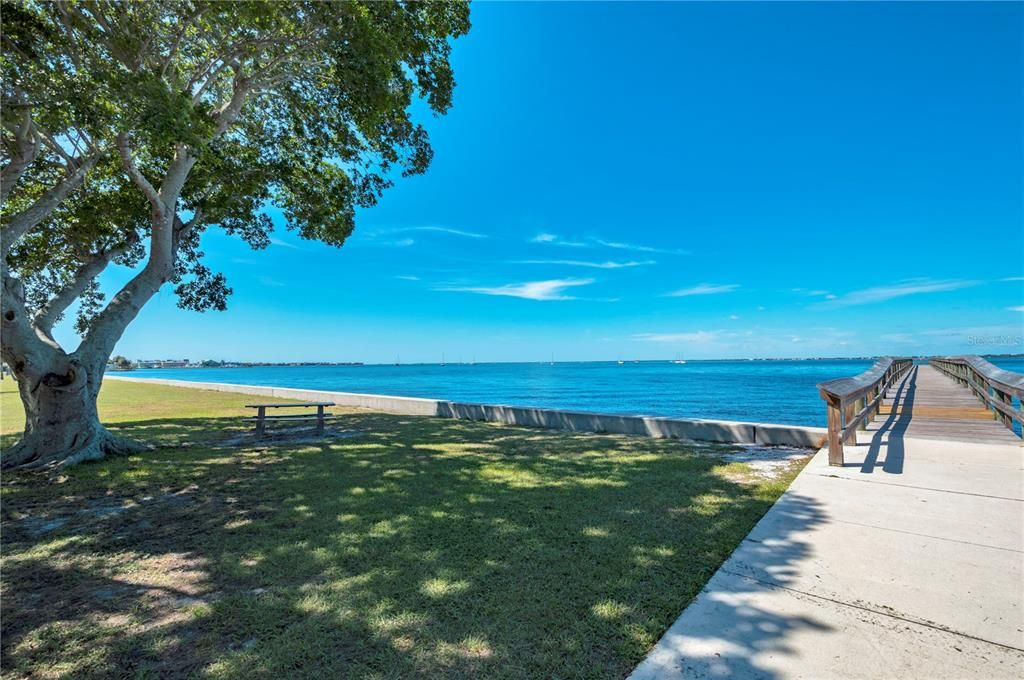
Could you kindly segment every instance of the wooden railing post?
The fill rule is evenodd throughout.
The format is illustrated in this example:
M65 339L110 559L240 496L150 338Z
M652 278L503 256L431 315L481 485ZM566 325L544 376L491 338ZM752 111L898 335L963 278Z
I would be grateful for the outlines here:
M856 431L849 428L849 424L853 421L855 412L855 402L849 402L842 407L842 412L843 416L842 427L843 431L842 442L856 444Z
M828 436L829 456L829 465L843 466L844 462L844 455L842 437L842 416L840 408L840 403L838 399L829 399L827 403Z
M998 408L997 403L1002 403L1002 399L998 396L998 391L990 382L987 377L979 376L981 384L983 388L985 400L993 414L993 419L1002 422L1002 413Z
M1011 395L997 388L993 388L996 398L1002 403L1011 408L1012 408L1012 399ZM1013 422L1011 417L997 409L995 409L996 417L1008 428L1012 430L1013 428Z
M818 384L819 392L827 407L829 465L844 465L844 442L857 446L857 431L867 429L868 424L880 411L880 406L891 386L914 365L912 360L886 357L879 360L868 370L852 378L842 378Z

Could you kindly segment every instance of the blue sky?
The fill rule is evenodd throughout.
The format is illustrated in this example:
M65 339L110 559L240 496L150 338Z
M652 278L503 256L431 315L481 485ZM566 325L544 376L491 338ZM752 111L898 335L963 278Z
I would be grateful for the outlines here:
M203 237L209 265L226 273L235 292L227 313L179 311L169 287L147 306L116 349L127 356L265 360L438 361L440 357L498 361L560 359L781 357L1024 351L1024 204L1022 5L1009 3L475 4L471 34L456 43L454 59L458 84L453 111L443 118L426 118L436 157L427 175L399 180L377 207L359 214L357 232L341 250L301 240L270 210L279 228L268 251L256 252L214 231ZM111 294L129 273L105 273L102 283ZM68 323L59 337L74 346Z

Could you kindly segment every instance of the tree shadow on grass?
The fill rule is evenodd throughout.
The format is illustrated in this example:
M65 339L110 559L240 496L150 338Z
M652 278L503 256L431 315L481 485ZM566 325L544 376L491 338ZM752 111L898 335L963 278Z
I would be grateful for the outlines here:
M364 432L358 439L226 449L208 446L241 429L237 419L154 420L118 426L118 433L168 444L195 443L75 468L62 484L40 485L32 475L9 475L4 479L3 668L14 675L55 668L73 677L130 675L242 677L437 677L623 677L638 662L772 503L781 486L736 479L722 459L671 440L549 432L478 423L360 413L344 415L337 426ZM766 553L764 559L783 572L806 548L796 545ZM41 534L25 517L65 520ZM806 525L822 520L819 510L806 508ZM786 622L775 622L775 637L785 637Z
M792 642L793 638L809 631L821 636L819 644L827 644L827 634L841 635L842 631L818 618L816 611L820 603L790 591L806 566L811 549L805 531L828 521L818 501L800 494L786 493L771 510L771 518L766 517L743 542L704 588L699 598L670 629L654 651L637 669L633 680L664 680L670 678L774 678L779 676L773 669L788 656L798 661L803 650Z

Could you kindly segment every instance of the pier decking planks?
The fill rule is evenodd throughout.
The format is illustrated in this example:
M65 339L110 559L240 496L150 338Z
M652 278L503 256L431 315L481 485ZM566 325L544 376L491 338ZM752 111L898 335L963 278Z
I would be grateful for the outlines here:
M903 436L983 443L1021 443L1021 439L994 417L969 390L961 386L931 366L916 366L886 393L878 417L867 427L869 431L878 430L886 426L899 431Z

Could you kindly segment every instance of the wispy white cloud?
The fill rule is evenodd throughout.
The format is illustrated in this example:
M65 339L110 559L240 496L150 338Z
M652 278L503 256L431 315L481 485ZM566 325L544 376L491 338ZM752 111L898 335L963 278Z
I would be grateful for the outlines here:
M636 333L630 337L639 342L673 344L693 352L694 356L704 355L708 357L723 356L730 353L737 356L774 356L778 357L793 356L796 351L807 356L826 355L837 348L859 344L853 332L844 329L828 327L765 327L743 328L736 324L727 327L669 332Z
M572 287L583 286L593 283L595 279L555 279L548 280L509 284L492 287L479 287L475 286L442 288L438 290L458 292L466 292L496 296L505 296L544 301L559 300L571 300L576 298L564 294L565 290Z
M1006 308L1010 311L1020 312L1024 312L1024 305L1019 305L1021 306L1013 306Z
M691 252L680 249L667 249L635 244L619 242L608 241L600 239L595 239L595 243L602 246L615 249L629 250L638 252L655 253L682 255L689 255Z
M645 245L614 241L598 238L588 238L584 240L571 240L556 234L546 232L538 234L529 240L533 243L537 243L582 248L596 248L601 247L647 253L657 253L677 255L690 255L688 250L659 248Z
M882 302L906 296L951 291L978 285L978 281L966 280L942 280L934 281L925 279L908 281L891 285L874 287L850 292L838 297L830 298L818 306L837 307L853 306Z
M397 279L409 281L419 281L420 277L412 275L396 275L395 278Z
M285 283L277 279L267 276L259 276L257 278L260 283L266 286L273 287L284 287L287 285Z
M269 244L292 249L299 250L303 250L303 248L297 245L281 239L274 237L269 237Z
M371 235L369 239L364 244L371 247L396 248L404 248L412 246L418 242L413 237L395 238L382 238L380 233Z
M703 344L715 342L721 336L721 331L715 330L701 330L697 331L670 333L646 333L634 334L632 337L639 340L662 343L692 343Z
M530 242L535 243L574 247L590 247L591 244L583 242L567 240L555 234L549 233L541 233L530 239Z
M731 315L729 317L730 320L739 320L740 318L740 316L735 314Z
M652 265L656 264L654 260L636 261L612 261L598 262L574 260L523 260L514 262L518 264L553 265L573 266L604 269L616 269Z
M385 229L369 232L366 244L371 246L401 248L409 247L416 244L418 240L407 234L435 233L473 239L484 239L489 237L484 234L440 226L414 226L412 227L401 227Z
M416 226L414 227L402 227L384 230L378 233L383 234L413 232L431 232L476 239L480 239L489 238L485 234L447 227L437 226Z
M1024 276L1013 276L1009 277L1005 277L999 280L1005 282L1024 281Z
M731 292L739 288L739 284L714 284L702 283L697 285L668 293L667 296L672 297L683 297L701 295L719 294Z

